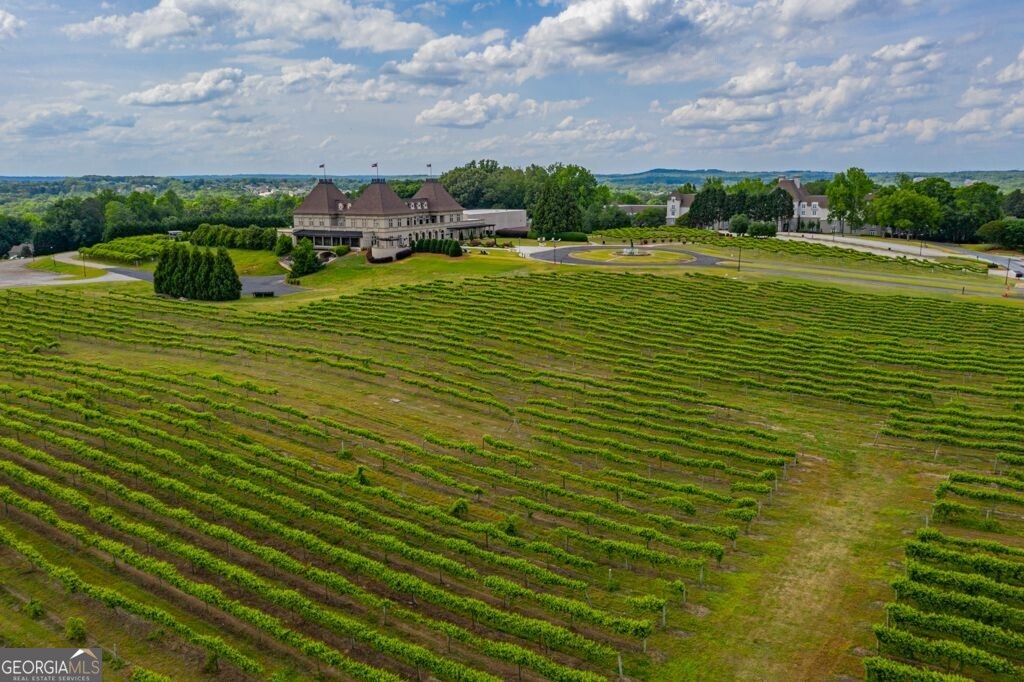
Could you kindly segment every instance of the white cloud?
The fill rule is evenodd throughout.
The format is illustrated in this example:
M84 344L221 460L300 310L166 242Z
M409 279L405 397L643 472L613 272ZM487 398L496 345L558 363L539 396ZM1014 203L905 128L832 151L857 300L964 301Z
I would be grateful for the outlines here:
M179 44L221 29L240 39L267 38L299 41L330 40L342 47L382 52L413 47L433 37L433 32L422 24L400 20L392 10L364 5L354 5L346 0L208 0L162 0L148 9L127 14L98 16L89 21L65 26L66 34L75 38L109 34L124 47L135 49Z
M1018 82L1024 80L1024 49L1022 49L1015 61L1009 64L996 75L996 81L1003 84Z
M785 22L827 23L846 18L903 7L911 7L919 3L920 0L763 0L760 6L777 10L779 17Z
M318 60L287 64L281 67L281 81L285 87L293 89L301 89L314 85L336 85L344 82L357 68L351 64L338 64L326 56Z
M589 100L568 100L548 102L539 102L533 99L521 99L517 93L484 95L480 93L473 93L461 102L447 99L440 100L431 107L420 112L416 118L416 123L422 125L459 128L479 128L495 121L526 116L545 115L549 113L578 108L585 105Z
M225 67L211 70L201 74L192 74L191 79L176 83L162 83L146 90L127 94L120 99L120 103L147 106L171 106L203 103L235 93L242 83L245 77L243 72L238 68Z
M964 107L972 107L989 106L997 104L1005 100L1005 94L998 89L974 86L970 86L961 96L960 105Z
M589 119L579 122L572 116L568 116L552 129L536 131L528 134L521 141L527 145L549 156L555 151L562 153L571 152L574 156L580 152L591 153L649 151L654 136L639 130L635 125L623 127L598 119Z
M778 119L782 112L782 107L775 101L744 103L725 98L702 98L677 108L663 119L663 124L683 128L721 129L754 122L766 122Z
M6 122L0 128L5 133L34 138L43 137L54 137L84 133L103 127L132 127L136 121L132 118L115 118L90 112L83 106L71 103L59 103L36 107L20 115L18 119Z
M0 9L0 39L12 37L22 28L27 24L25 22L6 10Z
M65 28L66 33L73 38L107 34L115 36L124 47L134 49L154 46L167 43L171 39L197 35L204 25L200 16L192 16L172 2L161 2L160 4L147 10L126 15L112 15L96 17L87 22L72 24Z

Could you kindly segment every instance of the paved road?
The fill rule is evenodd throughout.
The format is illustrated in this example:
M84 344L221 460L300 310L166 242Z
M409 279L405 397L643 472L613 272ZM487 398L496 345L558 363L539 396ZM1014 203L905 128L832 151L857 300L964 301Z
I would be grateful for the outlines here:
M34 270L27 267L33 261L29 259L20 259L18 260L0 260L0 288L47 286L131 281L131 277L115 273L109 272L101 276L87 279L77 279L71 276L40 270Z
M896 239L888 239L884 241L847 236L826 234L794 233L780 233L776 236L781 240L804 241L829 246L835 246L890 257L902 256L908 258L918 260L925 260L949 257L951 253L939 245L920 242L916 240L912 241Z
M940 244L941 247L957 252L957 253L995 264L1003 268L1007 266L1009 260L1010 269L1014 272L1024 273L1024 260L1017 258L1009 258L1005 256L976 251L953 244Z
M77 279L71 276L31 269L27 267L31 260L0 260L0 288L103 283L108 282L153 281L152 271L98 264L90 261L85 263L88 267L106 270L105 275L87 279ZM250 295L256 291L268 291L280 296L303 291L303 288L286 284L283 275L271 276L241 276L242 295ZM72 251L53 255L56 261L79 266L84 263Z
M612 250L616 248L603 245L582 245L578 246L565 246L554 249L547 247L519 247L527 256L536 260L550 262L554 261L561 264L603 266L616 266L677 267L682 265L689 266L709 267L718 265L722 259L668 245L653 247L637 247L643 250L654 250L678 253L681 257L679 262L646 262L644 257L625 257L621 260L611 261L600 261L577 258L572 254L593 250Z

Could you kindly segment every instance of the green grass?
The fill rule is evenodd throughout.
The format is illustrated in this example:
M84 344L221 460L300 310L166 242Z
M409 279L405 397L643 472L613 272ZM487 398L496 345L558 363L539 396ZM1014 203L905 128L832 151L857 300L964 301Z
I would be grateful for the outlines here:
M484 255L471 248L470 253L458 258L435 254L416 254L399 262L382 264L369 264L362 255L353 253L335 260L319 272L301 278L301 286L311 290L280 299L256 299L251 302L276 307L285 306L310 298L321 298L326 295L357 292L369 288L408 285L437 279L455 280L484 275L509 275L524 274L553 267L530 259L521 258L510 252L492 251Z
M49 430L247 506L455 593L472 595L615 645L630 678L658 680L846 679L863 677L862 657L876 648L871 625L885 620L880 605L893 597L887 581L901 574L904 543L930 509L936 486L953 467L990 474L995 454L883 434L897 399L923 415L952 404L1007 418L1024 382L1020 301L992 299L988 279L963 276L977 297L947 294L957 273L894 273L781 258L745 259L744 270L651 268L662 277L614 267L554 266L501 253L460 258L420 254L395 264L372 265L348 255L301 283L309 291L279 299L212 305L159 300L142 284L0 293L18 335L0 336L1 418L20 408L32 414L18 441L76 462L87 460L40 438ZM411 639L437 654L515 680L517 669L457 643L449 655L444 637L398 614L399 607L425 613L546 655L546 647L381 587L375 574L358 573L241 518L229 517L107 464L96 470L282 550L304 565L322 566L394 601L386 616L356 599L297 578L240 549L80 482L67 485L100 504L159 525L268 579L390 636ZM669 598L666 628L656 627L643 654L640 642L520 598L507 606L479 580L436 571L311 513L326 510L376 532L393 532L382 520L391 517L588 582L587 602L619 617L640 618L625 599L643 594ZM610 469L669 483L690 483L728 496L737 474L678 463L670 457L709 458L750 474L773 467L738 457L760 451L751 442L798 452L773 494L753 493L763 513L726 548L721 564L709 560L701 587L693 570L629 560L585 545L587 536L635 542L633 524L682 540L709 537L674 529L664 521L727 524L726 505L678 492L697 506L692 516L672 507L654 484L634 483L620 500ZM282 606L268 607L265 594L137 541L136 551L151 551L252 606L285 613L288 623L355 658L415 678L413 667L342 637ZM181 616L222 631L240 647L311 678L318 666L227 618L213 624L214 610L180 601ZM539 582L407 529L394 534L418 548L539 591L582 600L579 593ZM147 586L123 567L25 530L49 554L144 597ZM513 516L518 538L576 552L597 564L583 570L456 522L447 512L463 497L468 503L467 523L504 524ZM614 659L592 661L573 649L555 656L575 668L616 678ZM164 671L178 649L134 644L136 660ZM263 486L303 505L288 511L269 495L242 494L228 476ZM502 458L484 436L512 443L533 467ZM388 503L381 491L440 510L440 518ZM513 496L551 504L555 511L527 512ZM678 578L690 588L685 608L667 585ZM46 630L25 625L21 640L48 642ZM685 558L692 553L654 539L650 548ZM704 409L708 421L695 423L675 410ZM97 524L74 506L59 506L59 513ZM470 444L459 450L430 441L437 436ZM810 284L811 277L841 280L841 288ZM20 576L3 553L0 576ZM249 472L249 465L271 470L289 481ZM516 479L551 484L545 494ZM552 428L574 448L551 444ZM583 513L578 522L557 516L558 510ZM237 466L217 458L225 453L242 457ZM182 675L199 677L194 657ZM13 437L14 428L0 423L0 436ZM314 418L326 416L346 428L325 425ZM353 501L372 512L347 512ZM99 612L88 627L105 627Z
M240 249L227 249L235 265L236 272L241 276L260 276L286 274L286 270L279 265L277 257L271 251ZM137 263L127 263L89 258L86 262L96 262L111 266L150 271L154 271L158 260L141 261Z
M621 249L596 249L573 253L573 257L584 260L608 263L626 263L643 265L650 264L668 264L672 263L681 264L694 260L690 256L676 252L662 251L651 249L645 249L641 252L646 255L634 256L629 256L621 254Z
M279 265L277 257L271 251L236 249L227 249L234 263L236 271L240 276L263 276L285 274L287 271Z
M49 257L39 257L26 266L34 270L56 273L56 274L69 275L69 279L87 279L102 276L105 272L103 269L71 264L57 261Z

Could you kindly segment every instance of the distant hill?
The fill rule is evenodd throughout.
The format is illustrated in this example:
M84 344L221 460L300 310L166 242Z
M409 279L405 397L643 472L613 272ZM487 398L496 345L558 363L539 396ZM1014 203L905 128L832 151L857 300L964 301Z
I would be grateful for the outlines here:
M708 177L720 178L729 185L746 178L759 178L768 182L782 175L801 175L804 182L831 178L835 174L830 171L808 170L746 171L728 171L717 169L696 169L690 170L657 168L642 172L625 174L596 174L598 181L617 188L632 188L656 190L673 188L689 182L699 186ZM962 186L966 181L986 182L996 185L1006 191L1024 187L1024 171L1020 170L993 171L918 172L908 171L910 177L943 177L955 186ZM898 171L869 173L869 177L882 184L893 184Z

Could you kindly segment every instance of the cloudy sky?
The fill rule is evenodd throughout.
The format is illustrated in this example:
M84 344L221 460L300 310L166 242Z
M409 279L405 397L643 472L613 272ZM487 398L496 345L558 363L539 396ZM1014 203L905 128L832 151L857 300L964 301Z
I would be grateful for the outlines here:
M383 173L420 173L431 162L436 171L482 156L511 164L577 162L601 172L636 171L656 167L749 169L838 169L857 164L872 170L1000 169L1024 166L1024 19L1019 0L429 0L116 0L97 2L0 1L0 175L282 172L315 173L321 161L334 174L363 173L377 160Z

